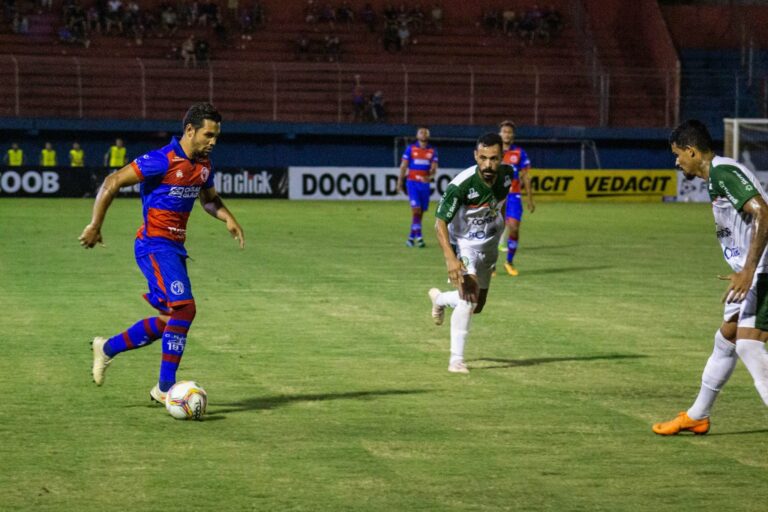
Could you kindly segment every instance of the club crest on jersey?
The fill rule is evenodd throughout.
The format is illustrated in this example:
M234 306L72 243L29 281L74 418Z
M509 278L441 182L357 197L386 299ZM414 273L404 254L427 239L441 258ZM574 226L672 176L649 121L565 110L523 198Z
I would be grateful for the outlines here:
M184 284L180 281L175 281L171 283L171 292L175 295L180 295L184 293Z
M479 197L479 194L474 188L470 188L468 194L468 199L473 199Z
M181 170L177 170L176 175L177 178L183 178L183 172Z
M201 172L201 177L204 182L207 181L208 177L209 177L210 171L207 167L203 166Z

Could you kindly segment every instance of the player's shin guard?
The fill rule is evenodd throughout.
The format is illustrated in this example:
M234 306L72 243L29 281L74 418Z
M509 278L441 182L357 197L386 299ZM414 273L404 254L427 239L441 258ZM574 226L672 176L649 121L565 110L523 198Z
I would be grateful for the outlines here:
M765 344L757 340L743 339L739 339L736 343L736 351L739 357L744 363L754 380L754 384L760 396L765 404L768 405L768 353L766 353Z
M472 313L476 304L460 299L451 316L451 330L450 363L463 362L465 344L468 337L468 333L471 321Z
M164 331L163 336L162 358L158 384L161 391L166 392L176 381L176 373L186 345L187 335L189 329L195 316L196 311L194 301L175 309Z
M718 329L715 336L713 351L708 360L703 371L701 387L695 402L687 412L691 419L698 420L709 417L711 408L722 388L729 379L735 367L738 358L736 352L736 345L725 338Z
M111 358L122 352L142 347L150 344L161 337L166 325L159 317L151 317L139 321L125 331L109 339L104 346L104 351L107 356Z

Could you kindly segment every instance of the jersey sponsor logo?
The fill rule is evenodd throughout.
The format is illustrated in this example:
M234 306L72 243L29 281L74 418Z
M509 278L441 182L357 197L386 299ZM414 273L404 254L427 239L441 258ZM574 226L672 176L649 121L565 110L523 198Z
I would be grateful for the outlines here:
M719 180L718 184L723 192L725 193L725 195L731 203L736 204L739 202L726 186L725 182Z
M469 199L473 199L479 197L479 193L473 188L470 188L468 194L467 198Z
M736 258L740 256L741 255L740 251L738 247L727 247L723 249L723 253L726 260L730 260L732 258Z
M195 198L199 195L201 187L199 186L192 186L188 187L178 186L172 186L167 194L171 197L183 198L184 199Z
M478 218L474 218L468 219L467 223L472 226L484 226L488 224L491 224L496 221L497 217L489 215L489 216Z
M726 227L719 229L716 231L716 235L718 239L729 237L732 235L730 228Z
M177 280L172 282L170 287L171 291L174 295L181 295L183 294L185 289L184 284L180 281Z

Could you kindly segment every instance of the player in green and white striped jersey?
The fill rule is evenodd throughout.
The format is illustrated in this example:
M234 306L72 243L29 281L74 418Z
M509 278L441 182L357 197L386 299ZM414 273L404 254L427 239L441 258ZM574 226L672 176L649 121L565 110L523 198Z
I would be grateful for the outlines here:
M443 252L449 277L457 290L443 293L435 287L428 291L432 302L432 316L437 325L443 324L445 306L454 308L451 318L451 353L448 370L453 373L469 373L464 360L464 349L472 315L481 313L486 301L490 280L498 254L498 241L504 229L502 204L507 195L514 172L514 167L502 165L502 140L497 133L489 133L478 138L474 154L476 164L459 173L450 183L437 208L436 219L437 238ZM454 240L458 250L456 255L451 245Z
M720 242L725 260L734 272L720 279L730 281L722 300L725 304L722 325L715 335L713 351L703 371L700 391L693 405L672 420L653 425L653 432L662 435L674 435L683 430L705 435L710 429L710 410L720 390L729 379L738 358L742 360L753 378L755 386L764 403L768 406L768 354L765 349L765 343L768 338L768 258L765 253L768 242L768 196L752 172L734 160L715 155L711 137L707 129L701 122L692 120L684 123L671 133L670 142L678 166L689 180L698 177L707 181L716 225L716 235Z

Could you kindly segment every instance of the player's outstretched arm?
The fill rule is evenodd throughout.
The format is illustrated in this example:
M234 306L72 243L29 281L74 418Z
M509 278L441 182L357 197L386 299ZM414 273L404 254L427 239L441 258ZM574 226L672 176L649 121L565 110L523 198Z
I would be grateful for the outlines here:
M102 243L103 241L100 231L103 224L106 213L112 201L122 187L128 186L132 186L139 183L139 178L131 165L127 165L118 171L107 176L99 190L94 204L91 222L85 227L79 238L80 244L85 248L92 248L98 243Z
M435 225L437 235L437 239L442 249L445 260L449 278L454 286L460 288L463 283L463 274L464 266L456 256L450 243L450 238L446 222L442 219L438 218Z
M405 178L407 173L408 167L408 161L404 159L401 160L400 173L398 177L397 190L407 194L407 191L405 185Z
M226 207L214 187L202 189L200 193L200 201L205 211L215 218L226 223L227 229L235 240L237 240L241 249L243 249L245 244L244 233L242 228L233 215Z
M753 217L752 235L749 249L743 270L724 277L731 281L723 297L723 302L741 302L745 299L753 281L755 272L768 243L768 206L762 196L757 195L746 202L741 210Z

